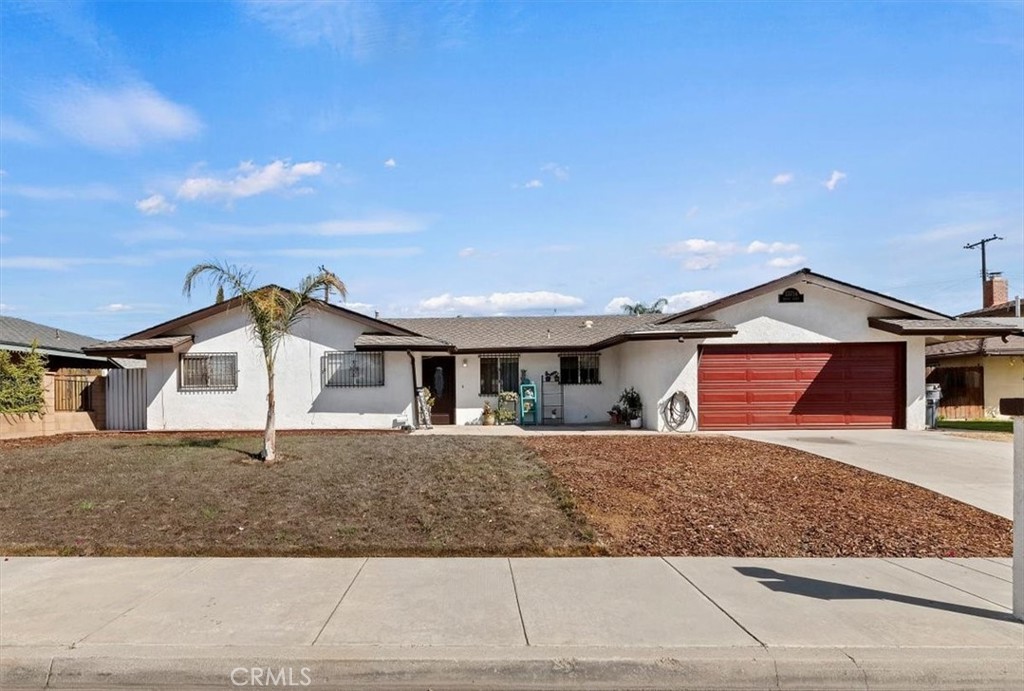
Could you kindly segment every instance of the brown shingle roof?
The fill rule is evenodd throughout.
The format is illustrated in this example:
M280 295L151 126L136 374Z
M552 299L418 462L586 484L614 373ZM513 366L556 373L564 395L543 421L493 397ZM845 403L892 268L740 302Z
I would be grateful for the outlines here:
M354 345L357 350L439 350L444 351L451 350L452 345L423 336L413 336L382 334L362 334L355 339Z
M187 348L193 341L193 336L189 335L142 339L128 339L98 343L82 348L86 353L110 356L115 355L140 355L148 353L167 353L178 352Z
M1000 337L993 337L981 339L971 339L930 345L926 347L926 359L930 360L975 355L1001 355L1005 356L1018 355L1024 355L1024 336L1018 335L1011 335L1006 337L1006 342Z
M1016 316L1016 308L1017 300L1015 299L985 308L970 311L962 313L959 317L1011 317Z
M648 325L662 315L631 316L627 315L599 315L595 316L465 317L389 319L396 326L424 335L432 339L452 344L461 351L521 350L570 350L590 347L636 328Z

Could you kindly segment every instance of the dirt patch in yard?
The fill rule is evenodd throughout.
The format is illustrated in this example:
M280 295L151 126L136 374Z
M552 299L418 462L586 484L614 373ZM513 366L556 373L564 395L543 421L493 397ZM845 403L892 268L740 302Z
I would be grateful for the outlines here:
M401 434L282 434L278 442L281 461L270 466L252 462L251 455L260 449L260 434L167 434L83 435L53 439L4 442L0 456L0 551L7 554L272 556L592 554L599 550L585 524L535 453L513 440L409 436Z
M536 437L523 441L544 458L611 553L623 555L675 555L773 557L940 557L1009 556L1012 552L1011 521L916 486L794 449L725 436L696 435L683 437Z

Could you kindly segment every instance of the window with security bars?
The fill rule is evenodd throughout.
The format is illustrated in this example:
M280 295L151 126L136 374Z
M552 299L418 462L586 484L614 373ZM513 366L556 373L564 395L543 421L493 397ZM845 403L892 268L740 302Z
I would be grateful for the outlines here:
M179 367L180 378L178 387L183 391L232 391L237 389L238 380L237 353L187 353L180 356Z
M599 353L571 353L560 355L560 380L563 385L577 385L600 384L599 359Z
M325 353L322 357L322 382L324 387L375 387L384 386L384 352L348 351L332 351Z
M519 355L483 355L480 359L480 396L493 396L498 394L502 391L512 391L518 393L519 379Z

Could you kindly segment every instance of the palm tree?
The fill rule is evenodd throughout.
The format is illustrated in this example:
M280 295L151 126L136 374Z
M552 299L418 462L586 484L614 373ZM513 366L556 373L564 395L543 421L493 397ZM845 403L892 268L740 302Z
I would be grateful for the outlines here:
M629 304L621 306L624 312L631 315L660 314L667 305L669 301L665 298L660 298L649 305L642 302L638 302L631 305Z
M183 293L189 298L197 280L204 275L211 284L228 290L234 298L239 298L248 313L254 339L262 351L268 381L267 412L263 448L258 457L264 461L274 461L276 457L275 400L274 374L277 353L282 340L303 317L306 308L313 300L314 293L326 289L333 289L344 299L347 295L347 288L337 275L321 266L319 273L306 276L294 291L274 286L252 288L254 274L252 270L215 262L194 265L184 278Z

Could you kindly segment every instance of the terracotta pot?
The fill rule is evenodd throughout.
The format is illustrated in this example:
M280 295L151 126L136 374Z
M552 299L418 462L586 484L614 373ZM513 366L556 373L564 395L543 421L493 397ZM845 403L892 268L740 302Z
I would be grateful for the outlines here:
M495 425L496 418L494 414L482 415L482 424L485 426L491 426Z

